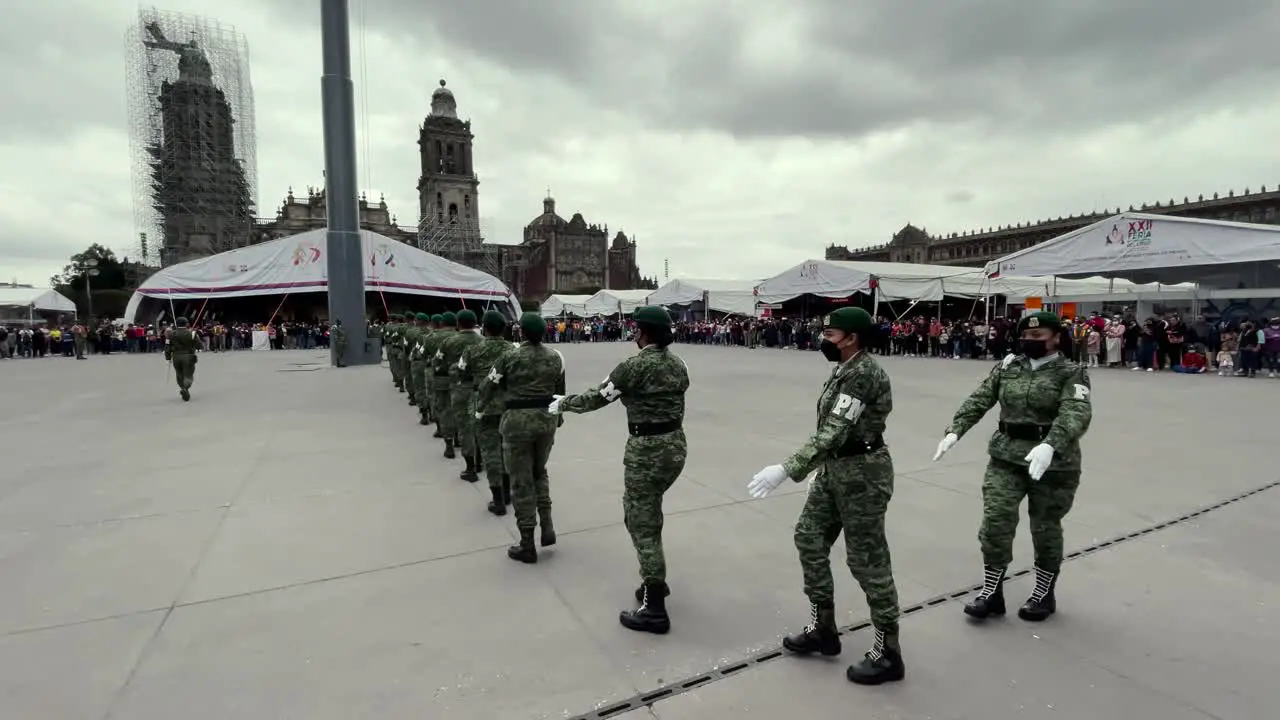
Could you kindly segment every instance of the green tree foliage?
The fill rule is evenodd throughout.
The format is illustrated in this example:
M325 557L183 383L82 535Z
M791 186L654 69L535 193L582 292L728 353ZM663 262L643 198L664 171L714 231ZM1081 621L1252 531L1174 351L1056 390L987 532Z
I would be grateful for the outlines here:
M118 317L122 315L130 295L128 291L129 283L128 263L119 259L112 250L95 243L82 252L73 255L61 274L51 277L50 282L55 289L75 302L82 317L87 314L89 304L86 296L85 263L89 260L96 260L98 274L89 277L89 287L93 290L92 301L93 314L99 318Z

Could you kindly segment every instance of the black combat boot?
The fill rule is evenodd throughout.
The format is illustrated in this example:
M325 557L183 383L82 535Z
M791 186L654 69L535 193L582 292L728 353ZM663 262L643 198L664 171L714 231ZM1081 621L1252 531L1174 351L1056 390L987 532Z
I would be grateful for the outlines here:
M466 482L475 482L478 480L478 476L473 458L469 455L463 455L465 466L459 477Z
M905 666L902 658L897 633L890 634L878 629L875 632L875 639L871 650L866 653L863 660L847 668L846 677L851 682L862 685L878 685L883 683L903 680L905 676Z
M443 455L444 458L449 459L454 459L456 455L452 439L446 438L445 441L445 449Z
M478 449L473 457L475 466L475 471L478 473L483 471L484 469L483 459L481 454Z
M1035 586L1031 595L1019 610L1017 615L1023 620L1033 622L1041 622L1047 619L1056 612L1056 605L1055 590L1058 573L1051 572L1035 567Z
M534 532L532 528L526 529L520 529L521 538L519 544L515 545L509 547L507 553L509 558L513 560L528 564L533 564L537 563L537 551L534 544L533 534Z
M501 488L491 487L491 492L492 498L487 507L489 512L497 516L502 516L507 513L506 506L503 500L502 492Z
M833 605L822 607L810 602L811 621L800 633L785 637L782 644L788 650L794 653L807 655L816 652L826 656L835 656L840 654L842 650L839 630L836 625Z
M190 393L187 388L180 389L180 394L184 402L189 401L190 399Z
M622 611L619 617L620 623L626 628L634 631L658 634L666 634L670 629L670 620L665 608L665 599L659 585L645 584L639 607L633 611Z
M502 498L504 505L512 505L512 491L511 480L509 474L502 474Z
M544 512L539 512L539 522L541 529L540 543L542 547L548 547L556 544L557 539L551 515L549 510Z
M974 599L965 604L963 609L965 614L977 620L983 620L992 616L1003 616L1007 612L1003 592L1003 584L1007 567L985 566L983 588Z
M414 396L410 394L407 401L408 405L413 406L417 406L417 402Z
M668 584L664 582L654 584L655 592L659 592L664 599L670 595L670 589ZM636 602L642 602L644 597L645 589L645 585L641 584L635 591L634 595Z
M437 421L437 426L432 435L433 438L442 439L443 435L440 430L438 426L438 421Z
M424 413L420 413L419 424L424 426L430 424L430 420L428 416Z

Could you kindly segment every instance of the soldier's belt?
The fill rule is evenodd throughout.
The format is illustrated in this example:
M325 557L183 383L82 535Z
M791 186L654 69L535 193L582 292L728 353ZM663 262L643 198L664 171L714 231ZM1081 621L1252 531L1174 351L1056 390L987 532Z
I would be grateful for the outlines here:
M1046 439L1052 426L1027 423L1009 423L1002 421L998 425L999 432L1013 439L1033 441L1040 441Z
M448 371L443 371L445 372L434 372L433 375L435 377L448 377Z
M633 437L641 437L652 436L674 432L682 428L682 419L644 423L628 423L628 432Z
M874 452L886 446L882 435L877 435L868 440L854 439L846 441L844 445L836 450L832 455L836 458L845 458L861 456Z
M544 397L520 398L510 399L506 401L505 406L506 410L525 409L545 409L555 400L550 395Z

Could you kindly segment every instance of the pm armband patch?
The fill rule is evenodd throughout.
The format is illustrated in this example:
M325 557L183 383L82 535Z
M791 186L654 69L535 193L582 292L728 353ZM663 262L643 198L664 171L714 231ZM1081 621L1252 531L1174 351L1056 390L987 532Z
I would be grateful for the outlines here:
M608 402L612 402L616 400L622 395L621 391L617 389L610 378L606 378L599 391L600 396Z
M842 417L847 420L851 421L855 421L863 410L863 402L844 393L840 393L837 397L836 401L832 409L831 414Z
M1074 400L1088 400L1090 393L1090 389L1086 386L1082 384L1074 384Z

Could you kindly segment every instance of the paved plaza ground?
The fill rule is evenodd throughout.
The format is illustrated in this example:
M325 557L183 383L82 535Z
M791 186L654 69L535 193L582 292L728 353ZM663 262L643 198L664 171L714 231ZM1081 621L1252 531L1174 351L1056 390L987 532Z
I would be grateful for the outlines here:
M506 559L515 521L486 513L487 487L463 483L380 367L329 369L324 353L299 351L201 355L192 403L182 403L160 355L0 363L0 720L473 719L596 717L669 720L767 718L1259 720L1280 707L1274 648L1280 639L1280 554L1275 553L1280 486L1186 517L1280 480L1273 462L1280 381L1094 371L1094 424L1085 441L1085 479L1065 529L1070 550L1091 550L1064 565L1057 617L1039 626L1011 618L972 627L952 596L982 579L976 539L985 444L995 414L938 464L929 461L952 412L990 366L984 362L890 359L896 406L888 434L898 478L887 525L903 605L940 598L902 621L907 682L878 688L853 687L842 674L870 643L866 629L845 634L845 656L831 661L773 655L781 636L809 620L791 530L803 500L803 484L753 502L744 487L759 467L782 461L813 429L815 401L829 367L816 353L678 346L690 369L688 470L668 495L666 533L673 632L663 637L630 633L616 622L639 580L620 508L623 408L568 418L558 437L550 469L559 543L531 567ZM562 345L572 390L601 380L632 344ZM861 622L867 611L837 549L834 556L841 623ZM1030 588L1026 577L1012 582L1010 601L1019 604ZM1016 566L1032 562L1024 523Z

